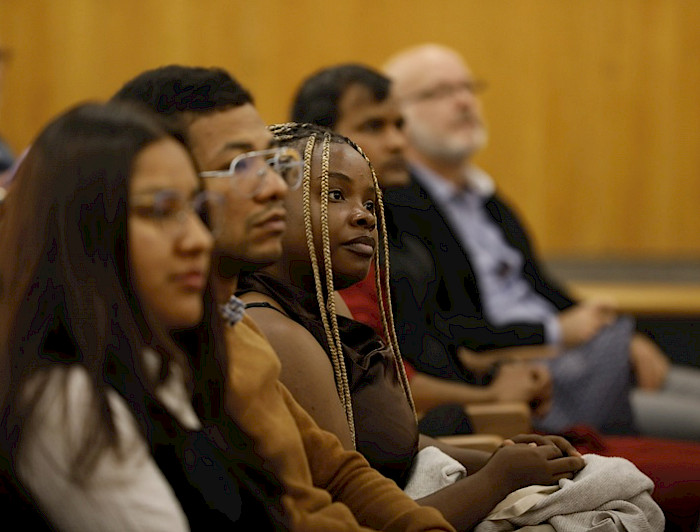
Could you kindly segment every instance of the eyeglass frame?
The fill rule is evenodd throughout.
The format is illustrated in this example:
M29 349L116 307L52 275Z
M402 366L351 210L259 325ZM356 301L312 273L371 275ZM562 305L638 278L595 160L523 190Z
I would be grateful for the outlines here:
M403 97L403 100L409 102L417 102L438 101L446 99L464 90L473 95L477 95L485 91L488 87L488 82L481 79L470 79L460 83L448 84L439 84L434 87L418 91Z
M129 209L131 213L144 219L148 219L161 226L164 231L173 237L180 237L184 232L189 215L193 214L207 229L215 237L219 236L225 225L223 211L216 215L212 213L211 205L216 204L216 209L222 209L226 198L218 192L207 190L200 190L194 195L188 199L184 198L178 191L171 189L163 189L153 194L153 202L140 204L136 202L131 202ZM177 211L170 214L163 213L158 215L154 212L147 214L138 213L138 209L156 209L159 199L176 197L181 204ZM174 221L176 229L168 229L165 225L170 221ZM217 223L213 221L212 217L221 218ZM207 205L206 210L201 210L201 205ZM201 202L206 198L206 203ZM196 208L199 203L200 209Z
M244 159L272 155L275 157L263 159L266 166L261 174L261 169L257 171L257 176L259 180L254 189L249 195L254 196L259 192L265 180L267 173L270 169L274 170L285 182L289 190L295 190L302 183L304 161L300 154L296 149L286 146L278 146L267 149L243 152L235 157L231 162L227 170L221 170L205 171L199 172L199 178L220 178L227 177L232 179L236 177L235 167ZM282 166L292 168L297 168L298 175L296 181L291 184L283 177L281 170ZM296 160L291 163L280 163L279 158L284 154L295 154ZM269 164L272 159L272 165Z

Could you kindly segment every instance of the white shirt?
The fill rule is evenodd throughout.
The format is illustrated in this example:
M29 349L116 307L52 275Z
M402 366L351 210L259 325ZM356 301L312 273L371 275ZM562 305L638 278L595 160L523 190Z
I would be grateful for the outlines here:
M58 366L47 375L43 393L31 418L26 424L17 458L17 470L20 480L33 496L40 510L57 529L69 531L152 531L177 532L189 530L188 521L170 485L156 464L127 404L115 390L107 390L107 397L118 437L118 445L101 451L94 468L84 484L76 483L71 477L70 467L83 439L87 424L86 420L90 413L89 405L94 404L94 391L85 369L78 365ZM189 425L198 422L187 397L181 375L174 371L164 386L166 398L159 397L171 413ZM31 379L26 388L28 392L44 381L43 375ZM181 413L172 412L172 405Z

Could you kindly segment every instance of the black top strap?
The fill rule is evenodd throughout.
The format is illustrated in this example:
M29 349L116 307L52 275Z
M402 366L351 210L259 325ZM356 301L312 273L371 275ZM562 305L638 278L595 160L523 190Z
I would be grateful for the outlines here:
M252 302L250 303L246 303L245 307L246 309L253 308L269 308L277 311L281 313L282 314L286 315L286 313L282 310L278 308L267 302Z

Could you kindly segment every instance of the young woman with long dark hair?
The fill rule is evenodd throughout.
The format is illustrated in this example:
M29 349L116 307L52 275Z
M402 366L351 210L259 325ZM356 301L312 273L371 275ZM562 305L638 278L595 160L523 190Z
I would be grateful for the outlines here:
M274 517L279 495L274 479L263 478L247 440L224 415L223 402L226 357L218 315L208 283L213 238L207 225L217 230L217 197L202 190L192 159L175 132L169 131L155 119L125 104L84 104L58 117L39 135L19 168L13 188L3 204L0 234L3 251L0 255L0 360L2 371L2 452L4 476L15 494L26 497L52 527L63 530L185 530L191 528L232 525L245 515L264 525L270 514Z

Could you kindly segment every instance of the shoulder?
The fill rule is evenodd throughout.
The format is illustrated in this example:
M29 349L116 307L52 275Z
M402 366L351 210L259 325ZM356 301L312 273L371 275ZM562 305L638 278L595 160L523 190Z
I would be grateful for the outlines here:
M35 407L26 423L21 442L20 456L26 452L47 447L44 451L54 456L56 466L62 469L67 469L82 448L82 444L93 435L107 430L106 423L100 417L99 397L96 387L85 368L77 363L39 371L30 378L21 393L22 400L35 400ZM128 405L116 391L107 388L105 398L111 420L115 427L117 437L107 445L111 453L132 452L134 443L143 446L140 431Z
M85 368L77 364L71 365L60 365L36 371L27 381L20 393L20 403L34 402L35 406L27 423L28 430L40 430L48 424L61 428L60 432L68 432L79 436L84 430L84 421L97 397L96 389Z
M273 348L281 364L280 380L289 390L296 400L315 420L322 428L336 434L347 445L351 445L346 418L336 389L334 369L328 354L312 333L288 316L278 311L276 304L275 309L262 307L251 308L246 311L255 322ZM250 295L249 301L273 301Z
M272 312L276 311L286 315L286 313L283 308L277 300L269 295L253 291L246 292L238 296L246 305L246 312L250 313L257 314L258 310L259 309ZM264 305L255 305L261 303ZM252 305L249 308L248 305Z
M276 348L276 340L281 335L286 335L290 342L303 341L306 336L311 336L306 330L289 316L279 302L274 298L268 295L257 292L247 292L240 297L246 304L246 314L252 318L257 329L261 331Z
M246 312L252 319L257 327L272 345L283 362L288 358L295 360L302 358L308 361L318 358L322 360L328 360L325 351L312 334L304 327L289 316L275 299L269 296L254 292L248 292L242 298L245 303L261 303L265 305L247 307Z
M146 523L157 525L154 529L182 530L186 528L186 519L169 485L151 457L149 449L127 404L114 390L107 389L106 397L116 434L111 443L98 454L94 466L84 481L76 481L73 467L78 453L84 450L85 438L101 430L95 407L97 399L96 389L85 368L79 365L57 367L38 373L30 379L24 392L35 393L42 387L35 409L25 428L17 457L17 471L19 477L50 521L60 529L106 530L143 529Z

